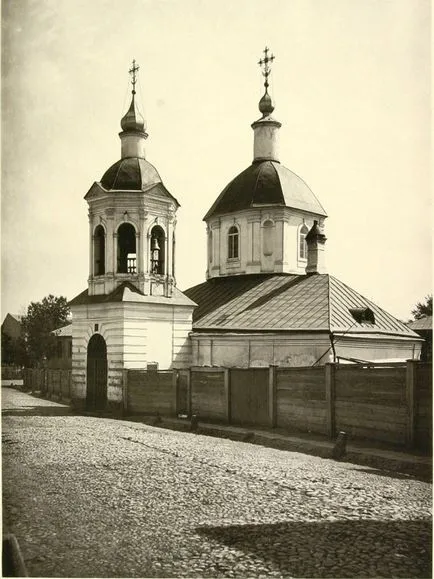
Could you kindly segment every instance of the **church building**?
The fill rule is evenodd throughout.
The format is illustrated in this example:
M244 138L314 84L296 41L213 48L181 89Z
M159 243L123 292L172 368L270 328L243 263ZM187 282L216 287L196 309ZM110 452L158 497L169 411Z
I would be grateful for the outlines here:
M108 169L86 194L89 222L89 270L88 287L70 302L72 317L72 378L75 404L96 410L120 406L123 398L123 370L128 369L177 369L194 366L254 367L271 365L308 366L335 361L400 361L419 358L422 340L408 327L327 272L325 264L325 209L305 182L279 162L278 137L281 123L272 116L274 108L268 89L273 56L265 49L261 65L265 79L265 92L259 103L260 118L252 124L254 135L253 162L225 187L204 217L207 229L207 280L181 293L175 282L175 240L177 200L165 187L157 170L145 157L146 123L137 106L135 95L137 66L133 60L131 105L121 121L121 158Z
M259 103L260 118L251 125L254 132L253 162L226 186L204 217L207 228L208 244L207 281L184 292L199 306L193 312L192 364L249 367L274 365L291 366L307 366L334 361L395 361L419 358L421 341L408 327L327 272L325 264L325 245L324 224L327 216L324 208L309 187L301 178L281 164L278 149L278 137L281 123L272 116L274 108L268 89L273 57L266 48L259 63L263 69L265 92Z

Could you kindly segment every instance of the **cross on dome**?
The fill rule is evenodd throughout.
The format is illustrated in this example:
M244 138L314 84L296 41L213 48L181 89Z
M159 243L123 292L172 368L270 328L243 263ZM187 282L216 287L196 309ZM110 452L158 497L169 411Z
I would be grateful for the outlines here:
M259 103L259 111L263 114L263 118L267 117L273 112L274 108L271 97L268 93L268 89L269 85L268 78L271 73L271 65L275 58L273 54L268 54L270 50L266 45L264 52L264 57L259 60L258 64L260 65L262 74L265 78L264 86L265 88L265 93L261 99Z
M137 73L140 67L136 63L135 59L133 59L131 68L128 71L131 76L132 90L132 97L129 109L121 120L121 126L123 131L130 132L132 131L141 133L147 137L145 120L137 108L135 101L135 94L136 96L135 86L137 82ZM126 146L127 150L128 146Z
M132 77L131 84L132 82L133 90L133 94L135 94L135 85L137 81L136 77L136 73L137 73L140 67L137 65L135 59L133 59L132 63L132 67L129 71L129 73Z
M260 59L258 63L261 67L262 68L263 67L262 73L265 78L265 81L264 85L267 89L269 85L268 82L268 76L269 76L271 72L271 68L270 64L274 61L275 57L272 53L269 57L268 53L270 49L266 46L263 52L264 52L264 58Z

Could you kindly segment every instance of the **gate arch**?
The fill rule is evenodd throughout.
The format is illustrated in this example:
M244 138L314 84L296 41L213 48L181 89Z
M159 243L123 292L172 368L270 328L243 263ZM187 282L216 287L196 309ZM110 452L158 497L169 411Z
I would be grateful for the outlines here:
M107 347L104 338L99 334L94 334L89 341L87 349L87 369L86 392L86 406L87 410L105 410L107 401Z

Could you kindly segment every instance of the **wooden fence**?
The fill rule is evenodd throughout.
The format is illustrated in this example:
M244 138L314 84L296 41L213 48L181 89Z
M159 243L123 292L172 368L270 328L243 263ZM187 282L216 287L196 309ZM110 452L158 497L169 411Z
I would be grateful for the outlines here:
M207 368L195 367L190 369L161 372L126 370L124 381L127 392L123 406L126 413L197 415L202 420L243 426L276 427L293 433L308 432L326 435L333 439L341 429L355 439L384 442L403 447L430 449L432 437L432 365L409 360L406 364L380 364L373 366L341 365L328 364L322 367L288 368L275 367L250 369Z
M408 360L407 364L378 364L374 366L342 365L327 364L323 367L287 368L272 366L268 368L240 369L194 367L190 369L167 371L124 370L123 407L125 414L197 415L199 420L244 426L280 428L288 432L308 432L326 435L333 439L341 429L355 439L384 442L402 447L430 450L432 442L432 364ZM64 402L72 398L71 370L47 369L26 369L23 373L24 389L40 391L42 395Z
M124 405L131 413L142 414L151 413L166 415L176 414L176 374L170 371L125 370L124 383Z
M14 366L10 366L4 365L6 366L1 366L1 378L4 380L15 380L13 379L21 380L23 377L23 369L19 367Z
M72 371L60 369L25 369L23 372L23 389L36 392L40 392L45 397L59 401L70 403L72 396Z

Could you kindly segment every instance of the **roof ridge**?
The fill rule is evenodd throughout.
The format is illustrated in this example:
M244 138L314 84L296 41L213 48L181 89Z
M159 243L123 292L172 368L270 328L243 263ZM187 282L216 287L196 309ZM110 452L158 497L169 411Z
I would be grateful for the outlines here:
M112 189L116 190L116 182L123 162L123 159L121 159L118 166L115 177L112 184Z
M258 172L256 178L254 187L252 188L251 195L250 208L254 203L254 195L257 189L259 179L261 172L261 170L265 164L265 162L262 162L257 164L258 168Z
M280 166L283 166L279 163L281 162L276 162L270 161L271 164L276 174L278 181L280 185L281 201L285 205L286 205L285 198L282 181L280 177L279 171L278 171L276 166L274 165L276 164Z

